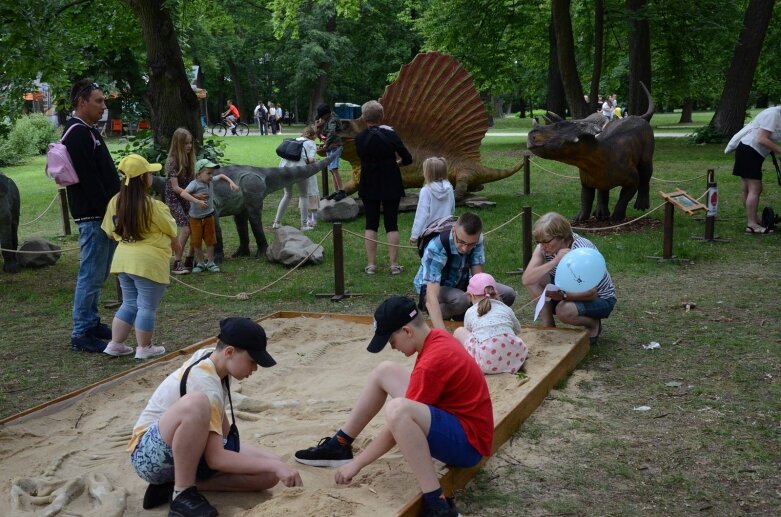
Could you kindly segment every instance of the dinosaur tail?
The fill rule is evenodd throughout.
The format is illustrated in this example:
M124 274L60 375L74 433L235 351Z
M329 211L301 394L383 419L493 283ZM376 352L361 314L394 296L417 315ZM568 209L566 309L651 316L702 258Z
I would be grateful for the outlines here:
M514 174L523 167L524 161L522 160L515 165L503 169L486 167L478 163L474 170L475 174L467 174L465 179L461 174L457 174L455 186L455 195L457 200L463 199L467 191L475 191L480 189L482 184L497 181L508 177Z
M645 114L640 117L644 119L649 122L655 110L655 106L651 95L645 84L640 80L639 83L646 94L648 98L648 108Z

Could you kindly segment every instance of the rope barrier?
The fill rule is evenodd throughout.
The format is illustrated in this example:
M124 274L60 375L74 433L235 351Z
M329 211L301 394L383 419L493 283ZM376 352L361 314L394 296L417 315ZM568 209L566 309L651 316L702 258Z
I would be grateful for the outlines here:
M685 183L705 178L708 174L705 174L692 178L681 180L670 180L654 177L649 178L653 181L668 183ZM560 174L553 171L545 167L540 164L535 160L531 160L531 163L545 171L555 176L561 177L567 179L580 179L580 176L572 176Z
M10 252L20 254L30 254L53 253L59 253L72 251L76 250L80 250L80 248L68 248L57 250L45 250L31 251L23 250L25 251L19 250L12 250L8 249L0 248L0 252Z
M578 179L579 181L580 177L578 176L570 176L557 173L539 164L538 164L536 160L531 160L531 163L545 171L556 176L561 177L567 179Z
M41 218L47 213L59 196L59 193L55 193L55 195L52 200L43 212L38 216L34 219L28 222L24 223L20 223L19 226L26 226L31 224L37 221Z
M193 290L213 296L227 298L231 298L239 300L248 300L251 296L269 288L281 281L291 274L307 261L318 248L322 246L323 242L333 233L333 230L329 230L317 244L315 248L305 257L301 261L279 278L264 286L251 292L242 292L232 295L228 295L207 291L184 282L173 276L171 278L178 283Z
M707 173L693 178L692 178L684 180L667 180L659 178L653 177L651 177L651 180L660 182L669 183L686 183L688 182L698 180L707 177Z

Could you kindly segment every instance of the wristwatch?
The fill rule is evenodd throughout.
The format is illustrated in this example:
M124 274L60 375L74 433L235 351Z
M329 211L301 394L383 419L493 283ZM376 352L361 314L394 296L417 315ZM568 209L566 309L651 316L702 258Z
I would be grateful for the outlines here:
M567 292L563 290L560 290L560 292L562 300L566 301L568 298Z

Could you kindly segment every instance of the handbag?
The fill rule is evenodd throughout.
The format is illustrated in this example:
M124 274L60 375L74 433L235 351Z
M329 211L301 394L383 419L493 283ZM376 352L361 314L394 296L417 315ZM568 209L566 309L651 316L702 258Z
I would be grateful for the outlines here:
M240 439L238 429L236 425L229 383L229 377L226 376L222 381L225 385L227 389L232 421L224 443L224 449L235 452L240 452ZM196 475L197 479L209 479L218 473L218 471L211 469L208 465L203 455L199 462ZM212 352L209 352L188 366L182 376L180 383L180 396L186 395L186 383L191 369L196 365L210 356Z

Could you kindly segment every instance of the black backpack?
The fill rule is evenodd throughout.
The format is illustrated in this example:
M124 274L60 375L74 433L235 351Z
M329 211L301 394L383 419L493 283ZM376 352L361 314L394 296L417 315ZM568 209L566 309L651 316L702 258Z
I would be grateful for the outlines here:
M438 235L447 254L449 259L451 253L449 243L449 235L452 228L459 219L455 216L447 216L433 221L426 227L418 238L416 244L419 256L422 258L425 250L429 242Z
M276 154L280 157L292 161L299 161L303 150L304 142L303 140L289 139L284 139L276 149Z

